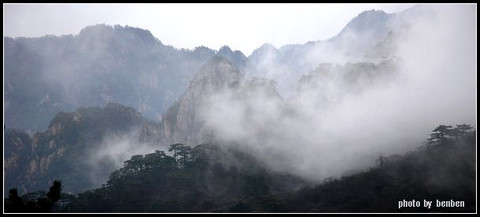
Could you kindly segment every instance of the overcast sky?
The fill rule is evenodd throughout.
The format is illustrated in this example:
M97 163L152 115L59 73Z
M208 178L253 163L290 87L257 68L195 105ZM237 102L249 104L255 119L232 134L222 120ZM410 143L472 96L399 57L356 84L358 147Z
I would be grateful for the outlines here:
M364 10L377 9L383 10L388 13L395 13L410 8L414 4L3 4L3 28L4 36L19 37L37 37L49 34L57 35L68 34L78 34L83 27L103 23L111 25L119 24L142 28L151 31L153 35L165 44L180 48L192 48L203 45L213 49L217 49L226 44L233 50L240 50L247 56L255 49L267 42L278 48L286 44L296 44L310 41L328 39L339 33L344 26L353 18Z

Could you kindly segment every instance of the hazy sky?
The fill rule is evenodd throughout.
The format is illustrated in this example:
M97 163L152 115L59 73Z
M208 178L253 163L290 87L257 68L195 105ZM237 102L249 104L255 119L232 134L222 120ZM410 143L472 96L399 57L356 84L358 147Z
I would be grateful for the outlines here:
M152 34L165 44L180 48L193 48L197 46L204 45L213 49L218 49L224 45L230 46L232 50L240 50L248 56L255 49L267 42L278 48L286 44L305 43L309 41L327 39L336 35L353 18L364 10L381 9L388 13L395 13L413 6L412 4L3 4L3 28L4 36L19 37L17 36L36 37L46 35L78 34L82 28L91 25L103 23L111 25L117 24L137 27L150 30Z

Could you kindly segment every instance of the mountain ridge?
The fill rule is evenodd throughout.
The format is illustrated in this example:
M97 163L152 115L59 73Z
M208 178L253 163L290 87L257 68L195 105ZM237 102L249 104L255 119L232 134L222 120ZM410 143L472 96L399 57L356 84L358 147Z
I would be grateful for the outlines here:
M6 114L5 123L7 127L35 130L46 129L49 120L59 111L72 111L81 106L103 106L110 102L117 102L133 107L153 119L160 117L166 110L181 94L200 67L218 51L203 47L198 47L193 50L177 49L171 46L165 46L157 39L153 37L149 31L131 27L97 25L84 28L78 35L56 36L47 36L35 38L16 38L4 37L5 45L5 94ZM237 64L241 67L245 61L245 57L240 51L233 51L224 47L219 53Z
M6 112L7 120L13 105L23 108L17 111L28 120L30 117L21 103L29 102L27 109L32 108L36 117L48 118L48 113L56 113L44 134L51 138L60 135L64 127L55 120L62 116L73 123L88 117L80 114L85 110L76 109L73 116L68 110L75 109L78 105L98 107L98 104L106 106L104 110L92 109L99 112L111 111L111 101L133 108L127 112L143 122L147 119L155 119L155 123L141 131L151 135L144 138L151 144L164 147L176 143L197 144L212 141L213 131L206 121L205 115L214 115L215 108L230 111L228 107L215 107L220 97L226 97L227 102L242 104L239 115L247 114L252 111L261 111L259 103L266 98L273 105L283 105L282 85L298 83L294 78L303 74L297 72L293 77L281 77L302 64L305 53L290 59L291 55L302 54L307 49L314 49L316 45L283 47L279 50L267 42L247 58L241 52L233 51L226 45L217 52L203 46L198 47L191 51L178 50L172 47L164 45L147 30L129 27L97 25L85 29L79 35L59 37L66 43L60 45L69 48L63 50L73 49L80 59L78 64L74 59L75 55L67 56L65 60L75 62L73 70L65 66L52 69L62 78L73 76L68 84L55 84L55 79L52 75L45 77L34 68L18 69L14 65L6 64L7 91L5 99L7 106ZM26 87L31 84L19 82L23 78L37 87L42 84L35 83L36 79L45 79L50 82L45 92L27 88L30 99L11 103L10 99L24 99L16 91L22 84ZM30 41L34 44L15 44L13 39L7 39L9 46L31 45L35 50L25 50L27 54L39 59L40 65L53 60L41 58L34 52L43 46L42 42L26 39L17 39ZM292 64L293 68L280 68L281 72L274 72L273 77L253 73L256 69L250 68L263 65L268 71L272 65ZM347 64L338 70L352 71L357 68L366 68L367 82L369 73L380 74L371 63L360 64ZM277 136L276 132L271 132L267 125L278 120L265 114L267 123L255 130ZM85 136L87 140L98 144L107 133L103 128L99 135ZM163 76L176 76L175 69L184 74L173 81L169 80L164 81L161 73L170 73ZM156 106L162 97L168 98L172 103L168 104L164 102L164 113ZM61 48L44 49L60 57L63 53ZM108 129L118 127L108 121L98 124ZM354 81L366 79L359 75L345 77ZM48 143L53 140L40 141L41 136L33 139L35 144ZM255 119L248 119L245 123L241 122L235 124L258 124ZM11 78L12 73L19 69L23 76ZM56 37L45 37L41 39L52 43ZM154 118L145 111L153 110L158 112ZM277 111L281 117L288 112L282 108ZM178 98L170 91L172 87L176 88ZM19 58L23 55L9 54L11 58ZM176 58L181 58L181 65L175 65ZM138 42L122 44L123 41L138 40ZM6 128L16 128L10 124L6 120ZM107 158L107 167L111 169L112 165ZM271 55L266 64L264 56ZM88 63L84 73L83 62ZM139 39L134 35L139 35L147 40ZM38 76L29 78L28 73ZM156 45L149 50L144 50L152 45ZM127 133L126 128L118 131ZM34 107L35 103L44 107ZM166 59L155 58L159 55ZM88 84L87 88L82 88L84 84ZM104 118L113 118L106 114ZM74 37L81 37L77 42ZM225 118L232 118L227 113ZM121 63L129 60L129 64ZM112 113L119 113L113 109ZM34 160L34 164L40 164Z

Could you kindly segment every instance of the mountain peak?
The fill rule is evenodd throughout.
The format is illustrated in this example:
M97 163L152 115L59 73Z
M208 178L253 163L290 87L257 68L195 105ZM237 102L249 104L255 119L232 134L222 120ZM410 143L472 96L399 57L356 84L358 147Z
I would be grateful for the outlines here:
M388 14L381 10L376 10L372 9L372 10L363 11L349 22L342 30L340 33L331 39L332 41L341 40L350 40L355 39L355 41L366 41L381 37L386 35L389 30L389 26L392 18L395 14Z
M268 43L264 43L259 49L266 50L277 50L272 44Z
M82 29L78 35L79 37L84 38L84 37L89 38L91 37L98 38L108 39L114 37L120 37L126 40L130 40L134 39L151 43L159 42L161 45L161 42L152 35L150 31L144 29L133 27L126 25L127 26L116 25L112 26L104 24L95 24L97 25L88 26Z
M347 25L342 32L344 32L344 30L350 30L348 29L359 31L364 31L368 29L372 29L372 27L383 27L388 20L390 16L390 15L381 10L376 10L372 9L372 10L365 11L361 13L350 21Z
M388 15L387 13L382 10L378 10L372 9L371 10L367 10L360 13L357 17L376 16L383 16Z
M252 52L252 55L261 53L265 53L271 51L277 51L277 50L272 44L268 43L264 43L262 46L256 49Z
M250 58L255 59L260 59L267 55L275 55L278 51L273 45L268 43L264 43L262 46L254 50L250 56Z
M223 46L219 49L218 53L230 53L234 52L228 47L230 46L225 45Z
M97 24L95 25L87 26L80 30L80 31L79 35L88 34L90 34L94 32L103 31L108 31L113 29L113 27L109 25L103 24Z
M219 56L221 56L232 62L239 67L241 67L245 65L246 58L244 54L240 51L239 50L233 51L226 45L220 48L216 54Z

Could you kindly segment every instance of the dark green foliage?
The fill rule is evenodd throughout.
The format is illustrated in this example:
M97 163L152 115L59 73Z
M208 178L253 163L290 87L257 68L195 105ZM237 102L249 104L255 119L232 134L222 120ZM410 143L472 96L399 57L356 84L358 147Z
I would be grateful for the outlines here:
M464 124L460 124L462 125L456 125L457 127L453 129L452 130L450 133L455 139L458 139L458 137L462 137L466 135L469 131L473 129L474 128L470 125Z
M423 146L420 150L410 152L402 156L396 155L388 157L379 157L377 166L364 172L339 178L329 178L321 185L306 188L286 196L287 209L292 212L475 212L476 201L475 190L476 177L475 179L476 165L475 161L476 145L475 132L469 132L456 139L444 137L436 143ZM398 209L398 202L403 199L410 200L436 200L448 200L465 201L466 208L408 208ZM449 127L440 127L433 130L439 134Z
M276 195L269 194L265 194L263 195L258 197L252 200L253 204L257 205L258 206L257 211L260 212L271 212L278 213L287 211L285 207L285 204L283 203L281 198L280 198Z
M179 162L180 165L184 167L191 156L191 147L185 145L180 143L176 143L171 145L168 151L173 152L173 156L176 161Z
M440 143L444 142L448 140L448 138L453 138L458 139L459 137L463 137L472 129L473 129L471 125L466 124L462 124L460 125L456 125L457 127L456 128L452 128L452 126L448 125L440 125L434 129L431 135L431 138L428 139L430 143Z
M465 136L467 132L468 132L474 128L470 125L466 124L462 124L460 125L456 125L456 130L460 136Z
M440 142L447 138L447 136L451 135L452 131L453 131L452 126L440 125L434 129L429 140L431 143Z
M37 213L50 212L56 202L60 199L62 188L61 181L54 181L54 182L48 193L46 195L39 192L39 194L35 195L36 199L32 200L27 198L22 198L18 196L17 189L14 188L9 190L9 198L5 202L5 212L10 213Z
M241 201L239 202L233 206L229 208L229 212L234 213L248 213L252 212L252 211L249 205Z
M109 180L103 187L79 194L74 198L69 199L69 204L59 211L66 212L200 212L215 213L219 212L246 213L264 212L273 213L295 212L306 213L328 212L332 213L351 212L355 213L362 212L475 212L476 196L476 163L475 159L476 143L476 132L466 126L457 137L447 136L435 143L427 143L417 150L402 155L380 156L375 167L352 175L326 178L322 184L313 185L297 177L286 174L277 174L266 169L249 154L235 149L224 149L217 145L203 144L192 148L184 144L173 144L169 149L176 157L167 155L163 150L145 155L135 155L125 162L124 166L112 173ZM465 201L466 208L406 208L398 209L398 201L403 200L448 200ZM18 204L17 191L11 190L8 204ZM54 184L50 192L57 192L60 186ZM52 198L57 198L59 194L47 193ZM26 205L26 207L34 207L34 202ZM39 200L38 204L43 204L46 200Z
M276 188L273 182L275 175L270 174L264 169L258 168L258 163L254 161L235 150L222 150L218 146L207 144L199 145L193 148L184 144L174 144L169 148L177 157L169 156L160 151L143 156L139 155L132 156L130 160L126 161L124 167L112 173L105 187L79 194L66 210L70 212L228 212L231 208L236 212L268 212L282 210L281 202L273 195L271 188L276 191L282 191L282 189ZM221 156L229 156L230 163L237 165L246 165L241 167L221 163ZM304 182L291 178L293 185L298 185ZM245 203L258 205L247 205L239 202L244 199Z
M266 194L269 192L269 188L266 182L264 177L260 176L246 176L244 182L243 187L243 191L246 196L253 197Z

